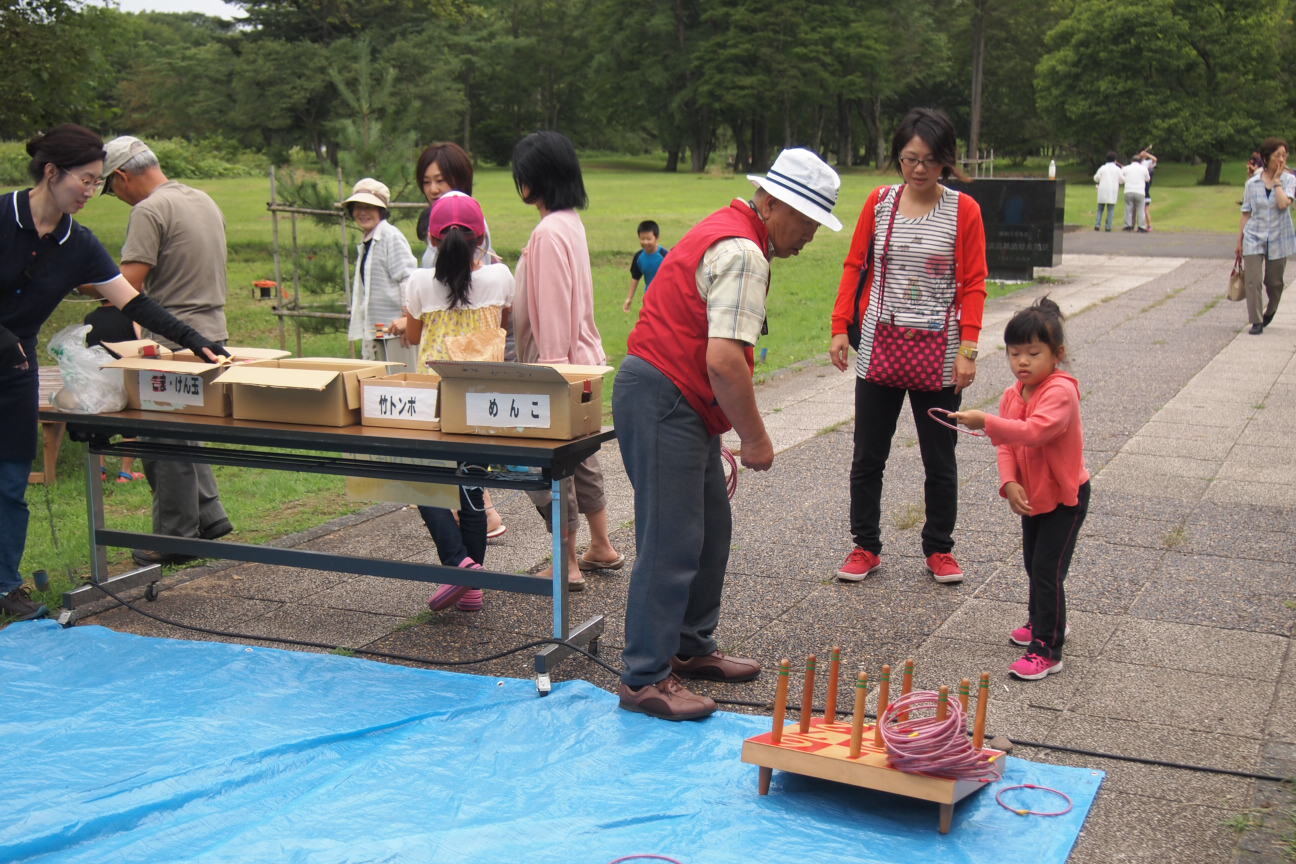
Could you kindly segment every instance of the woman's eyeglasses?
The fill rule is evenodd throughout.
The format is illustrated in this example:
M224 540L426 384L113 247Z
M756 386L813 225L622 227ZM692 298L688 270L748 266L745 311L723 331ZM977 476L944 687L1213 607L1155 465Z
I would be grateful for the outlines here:
M72 175L68 170L59 169L64 175L71 176L80 183L84 190L97 192L104 187L104 179L92 176L82 176Z
M913 168L921 164L928 170L934 170L943 166L939 159L933 157L919 158L911 156L903 155L898 158L900 163L909 168Z

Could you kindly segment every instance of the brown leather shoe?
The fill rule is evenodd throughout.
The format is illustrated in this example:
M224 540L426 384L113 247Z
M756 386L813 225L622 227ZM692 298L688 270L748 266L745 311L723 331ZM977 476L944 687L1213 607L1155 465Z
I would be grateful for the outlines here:
M758 677L761 671L761 666L757 661L744 658L730 657L717 650L711 654L682 660L672 655L670 662L672 671L683 678L707 680L731 683L750 681Z
M717 708L716 702L709 697L694 693L685 688L679 678L672 674L657 683L645 686L636 691L627 686L624 682L619 684L619 704L622 709L666 720L677 721L701 719L711 715Z

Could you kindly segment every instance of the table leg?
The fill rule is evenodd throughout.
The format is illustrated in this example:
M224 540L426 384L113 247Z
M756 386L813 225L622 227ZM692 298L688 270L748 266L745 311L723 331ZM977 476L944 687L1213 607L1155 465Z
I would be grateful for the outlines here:
M55 483L58 457L63 439L66 423L41 423L42 428L44 451L43 457L44 477L44 483L51 485Z
M91 566L91 575L93 583L100 583L108 578L108 570L106 548L98 544L96 535L98 531L104 528L103 484L100 477L99 456L88 447L86 454L86 475L87 501Z
M568 600L568 578L567 553L563 539L567 518L567 509L569 504L563 492L562 482L557 479L551 479L551 537L552 555L553 639L563 640L568 638L569 615Z
M954 804L940 804L940 811L939 830L941 834L948 834L952 826L952 819L954 808Z
M766 767L760 767L758 781L758 794L763 795L768 795L772 777L772 768Z

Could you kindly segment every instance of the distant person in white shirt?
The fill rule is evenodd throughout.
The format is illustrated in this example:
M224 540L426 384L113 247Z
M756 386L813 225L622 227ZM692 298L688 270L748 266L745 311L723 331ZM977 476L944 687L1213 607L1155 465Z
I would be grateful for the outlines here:
M1132 161L1121 169L1121 183L1125 188L1124 198L1125 204L1124 231L1133 231L1137 221L1137 230L1142 233L1146 233L1144 200L1147 185L1150 179L1147 169L1138 160L1137 155Z
M1115 207L1119 199L1120 187L1122 180L1121 169L1116 160L1118 155L1113 151L1108 153L1106 163L1100 167L1093 177L1097 188L1097 214L1094 226L1095 231L1100 230L1100 224L1103 220L1104 207L1106 211L1105 230L1111 232Z

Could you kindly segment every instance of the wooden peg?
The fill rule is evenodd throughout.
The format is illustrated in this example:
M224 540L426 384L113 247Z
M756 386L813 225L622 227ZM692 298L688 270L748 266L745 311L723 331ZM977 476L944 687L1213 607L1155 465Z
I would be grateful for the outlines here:
M785 716L787 703L790 671L790 660L785 658L779 662L771 737L771 742L775 744L780 743L785 723Z
M911 658L905 661L903 670L901 696L904 696L912 692L915 661ZM909 720L909 713L905 712L897 716L898 721L903 722Z
M838 693L837 694L841 656L841 646L833 646L831 650L824 719L826 724L835 722Z
M978 698L972 744L975 751L981 751L983 744L988 700L990 689L990 674L986 672L980 675Z
M807 659L799 727L799 733L804 734L809 732L814 691L816 660L816 656L812 654Z
M965 721L968 715L968 711L971 683L969 679L964 678L960 681L958 697Z
M889 695L891 672L891 666L887 664L882 667L877 708L877 719L874 736L875 746L879 748L883 747L882 730L883 716L889 703Z
M868 681L868 674L861 669L857 676L849 752L849 757L853 759L859 757L861 751L864 719L866 711L866 705Z
M938 692L937 706L935 719L938 721L944 721L948 715L949 689L948 685L941 685Z

